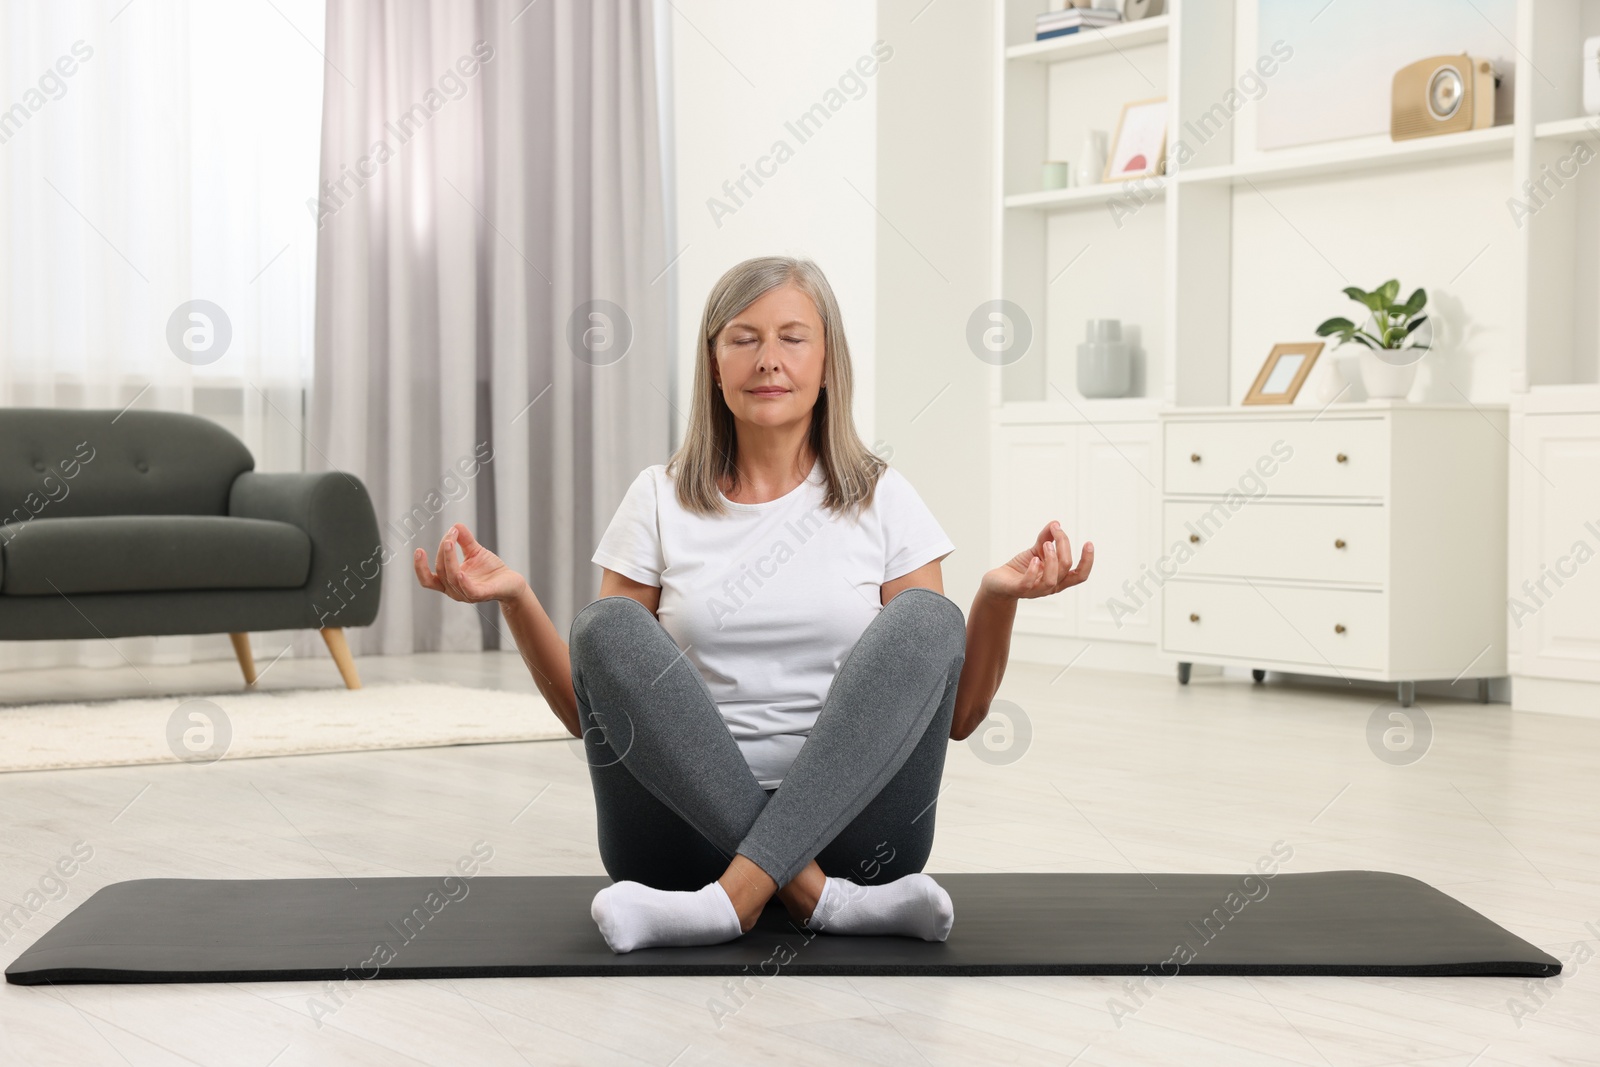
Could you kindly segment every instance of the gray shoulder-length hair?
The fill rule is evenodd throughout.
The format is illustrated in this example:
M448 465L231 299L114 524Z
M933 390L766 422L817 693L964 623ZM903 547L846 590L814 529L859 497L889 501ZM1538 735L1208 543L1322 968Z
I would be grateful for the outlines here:
M792 282L810 297L822 321L825 353L823 387L813 410L809 441L822 463L827 489L823 505L836 513L870 505L878 480L889 465L862 442L854 427L852 412L853 379L849 351L836 298L820 268L812 260L785 256L765 256L746 260L729 269L716 283L707 297L697 338L692 405L685 439L666 466L667 474L675 479L677 500L686 511L702 514L724 514L728 511L718 496L719 478L726 476L735 487L738 482L735 419L712 375L717 338L731 319L768 292Z

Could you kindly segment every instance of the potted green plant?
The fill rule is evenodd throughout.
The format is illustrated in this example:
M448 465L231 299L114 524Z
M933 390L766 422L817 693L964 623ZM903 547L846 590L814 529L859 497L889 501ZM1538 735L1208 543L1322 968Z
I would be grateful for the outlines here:
M1401 284L1392 278L1370 293L1353 286L1342 291L1371 313L1361 326L1344 317L1329 318L1316 329L1317 336L1339 336L1338 347L1353 342L1363 345L1360 364L1362 381L1370 398L1403 398L1410 392L1422 354L1431 348L1432 328L1430 317L1422 313L1427 299L1425 291L1419 287L1403 302L1397 302Z

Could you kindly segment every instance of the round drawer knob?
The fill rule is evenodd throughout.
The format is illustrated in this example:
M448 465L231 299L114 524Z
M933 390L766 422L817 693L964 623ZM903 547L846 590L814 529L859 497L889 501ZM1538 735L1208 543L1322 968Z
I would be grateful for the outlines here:
M1198 614L1191 613L1189 617L1191 622L1198 622L1200 618Z
M1335 540L1334 545L1337 549L1342 549L1346 547L1346 542L1341 538Z
M1193 463L1199 463L1201 460L1201 456L1197 453L1191 453L1190 460Z
M1191 543L1197 543L1200 539L1198 535L1192 533L1188 536Z
M1341 452L1336 455L1336 462L1343 464L1348 461L1348 456L1344 453Z
M1346 627L1342 624L1335 624L1334 631L1341 634L1346 631Z

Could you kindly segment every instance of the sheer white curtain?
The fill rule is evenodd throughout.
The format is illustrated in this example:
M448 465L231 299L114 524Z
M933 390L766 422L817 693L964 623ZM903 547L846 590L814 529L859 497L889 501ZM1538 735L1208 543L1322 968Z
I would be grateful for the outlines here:
M244 440L262 470L301 470L305 465L304 414L312 361L319 135L323 78L324 0L229 3L176 0L8 0L0 6L0 406L148 408L194 412L218 421ZM0 667L172 662L233 655L224 637L80 642L0 643ZM196 299L220 308L193 319L179 308ZM176 350L168 339L175 312L189 339Z

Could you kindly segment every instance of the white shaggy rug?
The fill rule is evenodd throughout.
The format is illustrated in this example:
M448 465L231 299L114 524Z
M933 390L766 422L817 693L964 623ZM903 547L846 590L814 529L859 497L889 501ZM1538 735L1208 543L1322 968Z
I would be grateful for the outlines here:
M434 684L379 684L357 690L313 689L212 694L0 707L0 772L183 762L205 764L219 759L571 738L541 695Z

